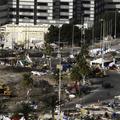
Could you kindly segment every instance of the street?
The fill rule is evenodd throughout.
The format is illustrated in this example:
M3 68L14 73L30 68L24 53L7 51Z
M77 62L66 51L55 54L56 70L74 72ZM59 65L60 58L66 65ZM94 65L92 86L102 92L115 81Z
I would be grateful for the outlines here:
M120 95L120 73L114 71L110 71L112 72L109 72L109 76L104 78L100 78L104 80L102 81L107 81L111 83L113 86L113 88L106 89L102 88L102 86L93 92L87 95L82 98L77 98L70 102L65 104L64 108L70 108L68 109L73 108L74 108L76 104L81 104L85 105L86 104L97 103L99 101L110 99L114 98L114 96L116 96Z

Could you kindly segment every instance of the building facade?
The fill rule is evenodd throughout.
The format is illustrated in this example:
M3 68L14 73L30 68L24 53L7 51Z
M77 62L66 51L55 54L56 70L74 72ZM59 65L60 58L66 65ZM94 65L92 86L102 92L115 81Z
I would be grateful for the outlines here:
M2 25L8 23L8 7L7 0L0 0L0 25Z
M120 26L119 21L120 17L120 13L119 15L120 9L120 0L95 0L95 25L96 23L98 27L98 24L100 24L99 27L100 30L100 25L103 24L104 24L104 32L105 36L110 35L114 37L115 38L117 37L115 36L120 36L119 32L118 32L120 29L119 30ZM101 23L101 18L104 22L105 23ZM98 31L98 35L100 32L101 31Z
M90 27L92 26L94 19L94 0L43 0L9 0L9 12L10 22L14 22L17 24L23 23L27 23L42 24L59 24L69 23L71 18L73 18L75 21L75 23L79 23L79 24L83 23L87 23L89 26Z
M101 16L106 13L110 15L111 14L117 12L119 12L120 10L120 1L118 0L95 0L95 19L97 19L104 16Z
M88 24L88 27L92 27L94 23L94 9L95 1L93 0L81 0L81 5L82 3L81 9L82 7L82 12L81 17L82 15L82 21L85 23L83 24Z
M51 24L53 25L57 25L61 24L70 23L72 18L73 19L74 19L76 24L87 24L88 27L92 27L94 19L94 0L8 0L8 6L5 6L10 9L6 12L8 16L9 20L8 18L9 23L13 23L11 25L7 25L4 27L6 31L5 32L10 34L6 36L6 38L7 40L12 42L24 43L26 39L30 41L35 40L44 40L44 35L47 31L47 29ZM40 25L46 25L45 29L44 30L43 26ZM38 32L40 36L38 38ZM26 34L26 32L28 37L27 39ZM39 25L39 30L38 28ZM29 26L29 30L28 28ZM36 30L36 34L35 32ZM39 32L40 30L40 34Z
M41 0L9 0L9 7L10 12L9 16L10 18L10 22L15 22L16 24L25 23L42 24L55 24L59 23L63 24L65 23L69 23L69 19L73 16L73 0Z

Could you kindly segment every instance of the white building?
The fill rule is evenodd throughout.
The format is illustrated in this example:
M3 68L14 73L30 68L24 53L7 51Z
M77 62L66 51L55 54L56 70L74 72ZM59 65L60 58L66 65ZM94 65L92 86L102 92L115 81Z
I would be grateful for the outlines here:
M8 24L4 26L5 30L5 46L3 47L7 48L5 47L12 48L15 42L16 43L19 45L20 45L24 44L27 48L34 47L35 43L37 43L43 41L44 41L44 34L48 31L48 27L50 26L46 25L41 25L25 24L16 25L14 24Z

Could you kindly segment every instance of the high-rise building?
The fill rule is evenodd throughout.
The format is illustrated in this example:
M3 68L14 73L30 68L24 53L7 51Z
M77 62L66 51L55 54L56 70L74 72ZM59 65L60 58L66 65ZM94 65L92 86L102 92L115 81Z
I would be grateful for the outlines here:
M117 37L115 36L120 36L118 32L120 29L119 30L120 25L118 19L120 19L120 14L119 16L120 8L120 0L95 0L95 22L97 25L96 25L98 29L98 24L100 24L101 27L102 22L101 24L101 18L103 22L104 20L104 24L103 26L104 28L104 32L105 36L110 35L111 35L115 38ZM100 32L100 27L99 28L98 35ZM100 34L99 36L101 36Z
M0 25L6 24L8 21L8 7L7 0L0 0Z
M95 0L95 13L96 17L100 16L106 12L109 14L109 13L114 12L117 10L120 11L120 1L118 0Z
M9 0L9 7L10 15L9 13L10 21L13 22L14 22L18 24L27 22L37 24L56 24L61 23L59 24L69 23L72 17L75 21L75 23L84 24L82 23L87 23L90 28L93 24L94 18L94 0L43 0Z
M53 24L62 23L60 24L68 23L70 18L73 16L73 0L41 0L9 0L10 15L10 19L11 23L13 21L18 24L21 23L25 23L25 22L29 23L40 24Z
M88 27L92 27L92 26L94 22L94 0L81 0L82 2L82 12L83 20L84 24L88 24Z

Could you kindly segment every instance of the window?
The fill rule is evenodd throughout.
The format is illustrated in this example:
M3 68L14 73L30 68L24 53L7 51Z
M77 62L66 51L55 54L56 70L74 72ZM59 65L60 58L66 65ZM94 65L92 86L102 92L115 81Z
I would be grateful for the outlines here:
M38 2L37 4L40 6L47 6L49 4L45 2Z
M68 19L70 17L68 16L60 16L61 19Z
M69 12L69 9L60 9L60 12Z
M46 20L48 18L44 16L39 16L36 18Z
M24 8L19 9L20 12L33 12L34 10L33 9L29 9L28 7L28 9Z
M47 11L48 10L44 10L40 9L42 10L36 10L41 13L46 13Z
M69 3L67 2L60 2L60 5L69 5Z

